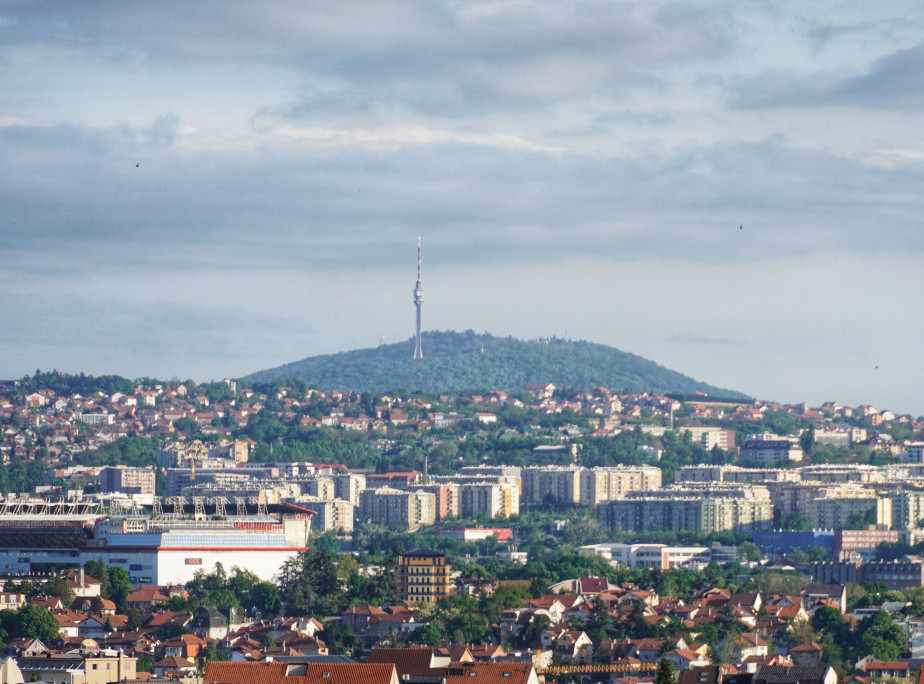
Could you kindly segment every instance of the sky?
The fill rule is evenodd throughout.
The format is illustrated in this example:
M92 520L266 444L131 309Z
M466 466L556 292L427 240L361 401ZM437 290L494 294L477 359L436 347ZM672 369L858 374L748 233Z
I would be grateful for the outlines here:
M553 336L592 341L638 354L705 382L779 402L870 404L899 413L924 414L924 115L924 6L920 2L700 0L651 2L510 0L105 2L4 1L0 6L0 377L14 379L39 369L204 381L242 375L311 356L407 340L413 335L418 236L422 239L423 330L467 330L528 339Z

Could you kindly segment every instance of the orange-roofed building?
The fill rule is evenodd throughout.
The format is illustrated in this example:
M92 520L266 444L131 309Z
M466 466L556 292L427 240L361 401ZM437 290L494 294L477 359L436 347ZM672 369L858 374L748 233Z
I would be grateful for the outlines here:
M212 661L207 664L203 680L205 684L400 684L394 664L386 663L297 663L271 662L226 662Z

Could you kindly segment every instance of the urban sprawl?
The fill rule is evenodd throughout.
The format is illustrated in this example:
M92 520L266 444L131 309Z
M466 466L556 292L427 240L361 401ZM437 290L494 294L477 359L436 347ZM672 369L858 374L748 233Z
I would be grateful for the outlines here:
M585 680L621 684L800 684L919 680L924 654L924 508L924 420L869 406L799 405L558 388L551 384L528 385L519 393L446 394L325 392L302 386L142 381L77 393L63 391L67 377L41 388L37 377L0 386L0 643L0 683L101 684L142 681L193 684L400 684L534 684Z

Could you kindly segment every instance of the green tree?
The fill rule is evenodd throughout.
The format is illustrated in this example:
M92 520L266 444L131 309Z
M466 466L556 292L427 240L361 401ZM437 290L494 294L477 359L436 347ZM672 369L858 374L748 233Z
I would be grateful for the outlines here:
M56 618L49 610L31 604L27 604L17 611L12 630L8 631L10 638L36 638L49 645L57 638L60 627Z
M102 558L95 560L87 561L84 567L85 574L90 577L97 579L100 583L100 594L103 598L110 599L109 586L109 574L107 565L103 562Z
M137 653L136 671L141 672L147 672L149 673L153 671L153 667L155 660L152 654L145 653Z
M281 606L281 601L280 592L278 586L269 582L259 582L250 589L250 604L256 607L262 616L267 617L273 617L279 614Z
M665 657L661 659L658 667L655 680L655 684L676 684L676 681L671 661Z
M362 654L363 648L363 644L362 640L352 629L349 625L339 621L333 621L324 627L323 640L328 646L330 653L340 655L348 655L357 659Z
M132 588L128 571L124 568L118 566L109 567L109 586L110 600L116 603L118 613L123 614L127 613L126 599Z

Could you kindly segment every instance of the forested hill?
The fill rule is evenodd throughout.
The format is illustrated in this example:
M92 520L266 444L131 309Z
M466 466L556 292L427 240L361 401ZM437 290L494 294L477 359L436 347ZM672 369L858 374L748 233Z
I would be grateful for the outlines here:
M467 332L429 332L422 335L423 359L413 359L413 339L398 343L334 354L316 356L242 377L243 382L262 382L298 379L324 390L382 391L399 390L433 392L498 389L518 393L531 383L545 382L571 389L587 389L605 387L615 391L689 394L695 391L730 398L746 398L744 394L715 387L663 367L649 360L608 346L581 341L558 340L526 341Z

